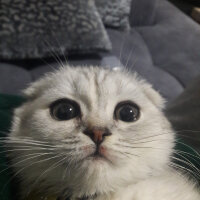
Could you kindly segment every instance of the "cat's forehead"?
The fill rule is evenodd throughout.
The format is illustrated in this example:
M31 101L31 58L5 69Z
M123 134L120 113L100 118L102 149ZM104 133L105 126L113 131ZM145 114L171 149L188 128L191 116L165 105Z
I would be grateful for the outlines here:
M142 92L140 86L140 84L135 75L128 75L127 73L120 71L114 71L107 69L103 69L96 67L85 67L83 68L66 68L62 69L51 76L49 80L49 85L48 83L45 94L54 94L61 97L70 96L90 98L108 97L121 96L130 96L128 95L135 96L140 95Z
M51 74L49 74L45 77L34 83L24 93L32 99L39 98L45 100L39 102L45 102L45 104L49 104L54 101L59 99L66 98L85 103L90 104L96 105L100 102L104 102L105 105L108 102L116 103L122 101L131 100L137 103L145 103L147 99L143 91L145 83L140 79L135 74L120 70L116 71L108 69L96 67L65 67Z

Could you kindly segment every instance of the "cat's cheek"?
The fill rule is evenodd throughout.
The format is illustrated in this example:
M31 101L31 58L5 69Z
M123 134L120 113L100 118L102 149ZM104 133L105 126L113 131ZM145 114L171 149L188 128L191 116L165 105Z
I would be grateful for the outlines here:
M50 115L48 110L38 110L33 113L33 115L28 119L27 120L27 126L28 126L31 133L34 133L34 136L43 137L43 136L53 138L59 140L65 139L68 135L76 131L78 125L76 119L65 121L58 121L52 118ZM40 130L39 132L37 131Z

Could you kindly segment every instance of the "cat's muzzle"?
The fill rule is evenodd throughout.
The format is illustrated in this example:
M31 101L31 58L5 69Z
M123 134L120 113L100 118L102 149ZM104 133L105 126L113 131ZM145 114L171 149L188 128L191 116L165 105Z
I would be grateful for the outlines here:
M86 135L95 143L96 147L95 152L90 155L89 157L100 158L104 158L106 159L105 155L104 157L105 152L105 148L101 145L105 139L105 137L109 136L113 135L112 134L109 130L108 128L96 127L92 127L94 128L87 128L82 132Z
M82 132L86 135L95 143L97 147L100 146L100 145L104 140L106 136L111 136L112 134L109 130L108 128L94 127L92 128L87 128Z

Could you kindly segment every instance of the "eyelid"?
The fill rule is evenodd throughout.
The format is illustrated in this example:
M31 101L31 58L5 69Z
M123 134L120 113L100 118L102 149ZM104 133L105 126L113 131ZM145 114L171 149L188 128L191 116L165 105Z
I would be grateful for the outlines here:
M140 106L134 102L130 100L123 100L125 101L118 102L115 107L115 111L118 107L124 106L122 105L128 104L133 105L137 107L141 110Z
M80 108L79 102L78 104L76 101L75 101L71 99L65 98L60 98L62 99L58 99L50 103L48 107L51 107L58 103L67 102L68 103L72 103L70 104L75 105L79 107Z

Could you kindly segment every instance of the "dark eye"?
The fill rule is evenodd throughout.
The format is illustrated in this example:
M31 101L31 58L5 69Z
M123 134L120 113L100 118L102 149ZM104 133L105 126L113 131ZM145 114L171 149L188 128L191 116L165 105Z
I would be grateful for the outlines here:
M115 119L120 120L126 122L132 122L136 121L139 117L140 113L139 111L139 107L135 104L131 102L122 102L120 103L116 106L114 114L115 118Z
M65 99L61 99L56 101L50 105L50 113L53 118L60 121L73 119L74 118L80 116L80 109L79 105L75 102L71 100Z

